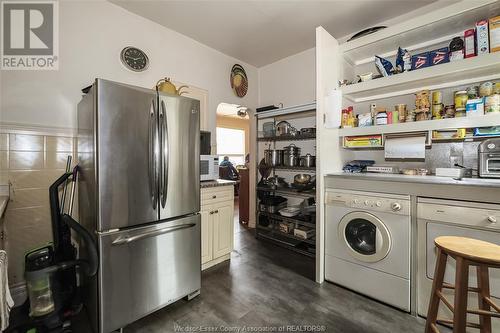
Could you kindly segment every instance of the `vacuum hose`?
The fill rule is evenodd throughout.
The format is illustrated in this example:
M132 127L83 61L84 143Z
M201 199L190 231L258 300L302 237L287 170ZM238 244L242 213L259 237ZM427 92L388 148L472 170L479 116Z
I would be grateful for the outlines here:
M84 241L88 256L88 261L79 260L80 263L85 263L86 269L85 274L90 277L94 276L97 272L98 268L98 254L97 249L91 234L80 224L67 214L63 214L62 217L63 222L76 232Z

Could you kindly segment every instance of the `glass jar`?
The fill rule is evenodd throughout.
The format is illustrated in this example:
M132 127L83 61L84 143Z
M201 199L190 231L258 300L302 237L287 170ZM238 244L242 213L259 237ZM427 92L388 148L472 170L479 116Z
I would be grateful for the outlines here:
M468 100L468 96L467 91L463 90L461 91L459 91L455 92L455 98L454 96L455 106L456 110L463 108L465 109L467 100Z
M494 87L492 82L485 82L481 84L479 89L479 93L481 97L489 96L493 94L493 89Z
M466 89L468 99L474 99L479 97L479 87L477 86L471 86Z
M485 113L493 113L500 112L500 94L496 93L485 98Z

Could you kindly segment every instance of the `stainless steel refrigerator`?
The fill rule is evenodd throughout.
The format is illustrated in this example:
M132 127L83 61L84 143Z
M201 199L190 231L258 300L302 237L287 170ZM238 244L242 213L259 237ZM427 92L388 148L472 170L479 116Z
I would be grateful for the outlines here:
M78 121L77 154L81 172L78 187L79 217L81 223L95 234L99 252L100 263L99 272L93 281L83 281L85 300L94 331L106 333L116 330L183 297L196 294L201 285L199 162L199 101L192 99L101 79L97 79L78 105L77 116Z

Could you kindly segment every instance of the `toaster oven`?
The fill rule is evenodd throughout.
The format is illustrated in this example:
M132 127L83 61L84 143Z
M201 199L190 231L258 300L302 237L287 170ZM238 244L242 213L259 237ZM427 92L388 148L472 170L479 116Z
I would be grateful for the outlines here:
M493 138L483 141L479 146L478 158L479 164L478 168L479 170L479 177L488 178L500 178L500 138Z

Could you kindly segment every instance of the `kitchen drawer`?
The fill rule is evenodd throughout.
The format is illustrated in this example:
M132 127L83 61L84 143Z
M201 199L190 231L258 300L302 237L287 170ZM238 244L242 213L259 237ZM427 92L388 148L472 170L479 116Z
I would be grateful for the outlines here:
M224 187L206 188L201 190L201 205L203 206L226 201L232 201L234 198L234 186L222 186Z

